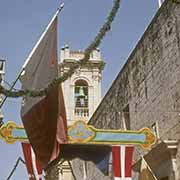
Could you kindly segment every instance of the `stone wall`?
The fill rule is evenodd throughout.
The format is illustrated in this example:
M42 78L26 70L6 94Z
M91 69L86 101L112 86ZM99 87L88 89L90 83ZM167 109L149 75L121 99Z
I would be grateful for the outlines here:
M153 19L151 23L140 40L128 59L127 62L122 69L115 80L99 106L93 115L89 123L98 128L103 128L122 129L123 127L122 119L123 115L128 109L130 120L130 129L137 130L145 126L151 128L154 123L158 123L159 135L161 140L180 140L180 4L173 3L169 0L166 0ZM177 162L180 173L180 151L178 148ZM139 154L148 153L138 148L136 148ZM134 159L138 158L137 153Z

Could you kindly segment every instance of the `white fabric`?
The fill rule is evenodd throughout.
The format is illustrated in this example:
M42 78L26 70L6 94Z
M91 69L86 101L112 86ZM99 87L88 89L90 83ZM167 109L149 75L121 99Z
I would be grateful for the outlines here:
M125 146L122 145L121 148L121 154L120 159L121 157L120 161L121 159L121 177L124 178L125 176Z
M125 177L125 167L126 161L125 163L126 159L126 148L127 146L123 145L120 145L120 165L121 169L120 168L121 173L121 177L114 177L114 180L132 180L132 177ZM114 145L118 147L119 145ZM130 147L129 145L128 148L129 147Z
M87 180L87 172L86 163L87 162L83 161L83 180Z
M158 0L159 5L159 9L161 6L164 1L165 0Z
M123 177L125 178L118 177L114 177L114 180L132 180L132 178L130 177Z
M32 164L33 170L35 177L35 179L39 180L40 177L39 177L36 165L36 159L35 154L31 146L31 152Z

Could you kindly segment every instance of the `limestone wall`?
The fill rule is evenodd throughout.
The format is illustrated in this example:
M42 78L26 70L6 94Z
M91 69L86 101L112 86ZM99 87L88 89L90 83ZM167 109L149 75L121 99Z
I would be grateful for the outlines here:
M136 130L146 126L151 128L153 124L157 122L159 129L159 135L161 140L180 140L180 5L167 0L165 2L159 10L139 42L128 59L127 62L120 72L102 101L90 120L90 124L92 124L98 128L109 128L118 129L123 128L122 115L129 108L130 124L130 128ZM178 150L177 159L178 168L180 173L180 150ZM137 148L138 153L147 153ZM135 158L138 158L136 153Z

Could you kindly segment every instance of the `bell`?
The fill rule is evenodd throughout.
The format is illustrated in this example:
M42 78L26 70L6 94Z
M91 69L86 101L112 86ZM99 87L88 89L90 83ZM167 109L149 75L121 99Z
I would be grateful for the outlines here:
M83 97L85 96L83 87L81 87L79 88L79 92L78 96Z

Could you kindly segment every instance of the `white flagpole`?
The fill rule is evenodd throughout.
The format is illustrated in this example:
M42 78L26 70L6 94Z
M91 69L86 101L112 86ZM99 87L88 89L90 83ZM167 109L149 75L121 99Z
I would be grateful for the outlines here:
M12 84L9 90L12 90L14 87L16 83L21 76L24 72L24 70L32 55L38 46L45 35L47 31L51 25L58 14L60 13L64 6L64 4L63 2L60 6L60 8L58 8L52 19L42 34L40 38L30 53L22 67L15 80ZM0 106L1 109L3 105L7 98L7 96L4 96L4 98L1 103Z
M159 8L160 8L162 4L161 0L158 0Z
M24 70L26 66L33 54L36 49L44 37L49 28L53 22L54 20L62 9L63 9L64 5L64 4L63 2L60 6L60 8L58 8L56 12L48 25L44 31L36 44L30 53L22 67L22 71L21 69L22 73L23 71Z
M83 161L83 180L87 180L87 166L86 161Z
M30 148L31 150L31 155L32 165L33 173L35 177L34 176L35 180L39 180L39 176L37 171L36 162L36 158L33 150L31 146Z
M142 160L141 158L141 162L143 159L146 164L149 170L152 174L152 176L153 176L155 180L158 180L153 172L151 168L143 156L141 156Z

